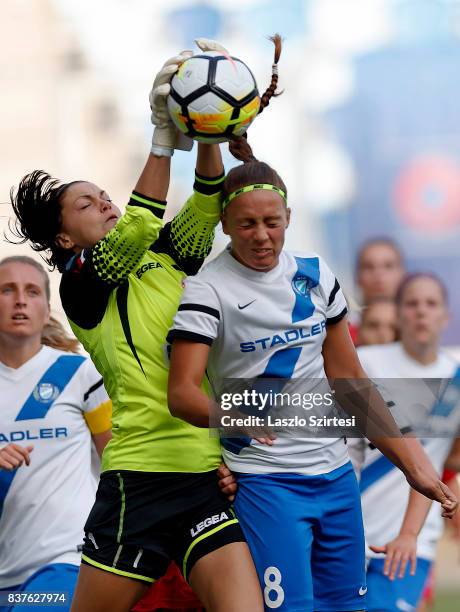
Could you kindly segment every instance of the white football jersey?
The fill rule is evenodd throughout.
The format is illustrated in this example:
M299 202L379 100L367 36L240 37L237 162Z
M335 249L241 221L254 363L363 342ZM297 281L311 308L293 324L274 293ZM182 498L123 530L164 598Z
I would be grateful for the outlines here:
M0 362L0 447L12 442L22 446L33 445L30 466L23 465L14 471L0 470L0 588L19 585L41 567L50 563L69 563L79 565L84 524L94 501L98 481L91 469L91 434L84 417L108 400L101 377L89 359L43 346L37 354L19 368L13 369Z
M387 543L398 535L407 506L410 488L402 472L366 440L350 439L349 446L355 468L361 462L361 469L357 471L360 478L361 497L366 540L367 544L380 546ZM427 394L422 391L423 379L445 379L453 377L457 370L457 365L451 357L441 352L435 363L423 365L411 358L404 350L400 342L384 345L366 346L358 349L358 354L362 365L367 374L378 383L384 384L386 390L391 398L393 392L394 401L398 404L398 391L401 398L401 384L404 384L404 398L410 398L412 405L424 412L424 418L428 417L434 406L426 403ZM437 413L435 425L441 437L430 437L422 440L425 451L439 474L442 474L443 466L459 428L459 411L457 406L453 412ZM433 503L425 523L417 539L417 556L431 560L435 555L437 542L442 532L442 521L439 503ZM367 554L371 557L381 556L368 549ZM410 380L398 382L397 378Z
M338 281L322 259L315 254L294 254L282 251L277 267L267 272L257 272L239 263L227 249L203 268L198 275L186 279L184 293L168 339L184 338L211 345L207 374L216 398L226 379L254 379L258 377L302 380L305 387L321 382L324 387L325 374L323 364L322 347L327 331L327 326L341 320L347 313L346 302ZM284 437L280 435L271 447L249 439L222 440L224 460L232 470L245 473L293 472L307 474L320 474L329 472L345 464L349 459L344 438L304 438ZM308 379L316 379L315 383L308 383Z

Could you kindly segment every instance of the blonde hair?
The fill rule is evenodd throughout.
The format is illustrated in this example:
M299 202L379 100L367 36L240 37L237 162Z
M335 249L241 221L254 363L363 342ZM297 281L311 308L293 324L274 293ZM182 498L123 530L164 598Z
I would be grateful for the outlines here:
M48 323L45 326L42 331L42 344L61 351L76 353L80 351L80 344L78 340L67 333L63 326L55 317L51 316Z

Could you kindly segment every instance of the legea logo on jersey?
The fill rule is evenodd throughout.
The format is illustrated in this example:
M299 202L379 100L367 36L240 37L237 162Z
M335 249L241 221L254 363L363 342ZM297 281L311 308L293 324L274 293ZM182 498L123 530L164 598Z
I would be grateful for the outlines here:
M144 264L139 268L138 268L136 272L136 276L137 276L139 280L143 275L143 274L149 270L161 268L163 268L163 266L158 262L152 262Z
M60 392L58 387L52 383L40 383L34 388L33 392L33 396L36 401L43 403L48 403L52 402L59 396Z
M306 297L310 294L311 290L315 284L314 280L307 276L301 274L297 274L292 281L292 286L295 293L302 297Z

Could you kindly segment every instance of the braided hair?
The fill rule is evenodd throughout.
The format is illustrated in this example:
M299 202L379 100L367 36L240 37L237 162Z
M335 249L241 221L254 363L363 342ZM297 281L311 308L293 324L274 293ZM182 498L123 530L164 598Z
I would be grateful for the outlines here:
M247 139L247 132L243 136L233 137L229 142L229 151L236 159L244 163L234 168L227 174L223 188L223 197L226 197L236 190L246 186L258 183L264 183L273 185L283 190L287 197L287 190L283 181L276 171L266 163L257 160ZM280 95L276 92L278 81L278 62L281 54L282 44L282 40L280 34L276 34L270 38L275 47L274 60L272 67L272 72L271 83L262 96L260 105L259 114L268 106L272 97Z
M272 65L272 75L271 82L269 86L265 91L261 98L261 102L259 111L259 115L269 104L270 100L273 96L277 96L283 92L276 93L277 86L278 82L278 62L281 54L282 46L282 40L280 34L276 34L268 38L273 42L275 48L274 57L274 61Z

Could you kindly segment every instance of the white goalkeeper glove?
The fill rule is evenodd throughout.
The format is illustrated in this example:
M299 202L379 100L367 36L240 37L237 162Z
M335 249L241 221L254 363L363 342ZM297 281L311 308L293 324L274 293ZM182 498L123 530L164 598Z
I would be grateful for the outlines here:
M155 78L149 97L151 111L151 122L155 127L152 140L151 152L157 156L172 156L175 149L187 151L191 150L193 146L193 141L177 129L170 117L167 106L167 97L171 90L170 82L173 76L184 61L193 55L193 51L183 51L178 55L167 60Z
M216 51L221 53L225 55L230 55L226 48L221 45L221 44L214 40L203 38L199 38L194 41L200 49L200 50L204 52L209 51Z

